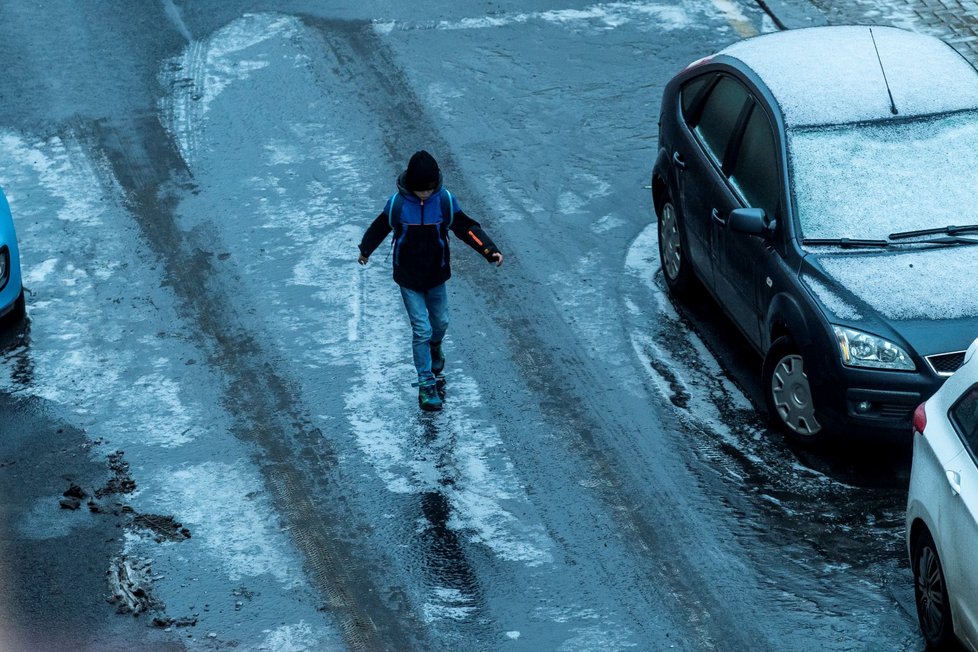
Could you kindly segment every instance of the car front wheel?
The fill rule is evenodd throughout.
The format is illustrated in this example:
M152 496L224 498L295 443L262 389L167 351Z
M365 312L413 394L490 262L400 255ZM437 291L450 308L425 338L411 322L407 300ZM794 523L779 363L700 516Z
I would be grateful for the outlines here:
M914 579L914 587L916 607L921 630L929 649L938 650L949 649L954 643L953 627L946 584L941 562L933 539L929 533L925 531L914 541L911 560Z
M808 377L805 372L805 361L791 338L785 336L777 339L770 348L764 360L763 373L765 388L765 397L770 417L776 426L797 442L807 445L812 445L820 441L823 429L817 417L815 405Z
M661 268L669 291L675 296L680 297L688 292L691 281L691 270L687 261L682 232L681 220L671 197L666 198L659 212L658 221L658 237Z

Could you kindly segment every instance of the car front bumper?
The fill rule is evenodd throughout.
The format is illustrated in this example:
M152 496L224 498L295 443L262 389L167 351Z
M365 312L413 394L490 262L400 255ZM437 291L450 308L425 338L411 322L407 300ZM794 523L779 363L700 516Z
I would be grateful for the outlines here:
M840 363L829 366L825 373L816 373L817 379L809 378L823 424L831 431L839 435L879 438L910 442L912 437L912 418L915 408L933 394L946 379L929 371L904 372L844 367Z

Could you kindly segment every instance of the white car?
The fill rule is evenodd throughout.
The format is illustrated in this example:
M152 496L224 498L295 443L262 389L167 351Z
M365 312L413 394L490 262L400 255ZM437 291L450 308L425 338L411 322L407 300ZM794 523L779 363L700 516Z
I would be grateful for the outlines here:
M917 408L914 417L913 459L906 517L907 542L914 579L916 605L921 629L929 649L945 649L957 639L968 649L978 652L978 461L978 338L967 349L964 363L931 398Z

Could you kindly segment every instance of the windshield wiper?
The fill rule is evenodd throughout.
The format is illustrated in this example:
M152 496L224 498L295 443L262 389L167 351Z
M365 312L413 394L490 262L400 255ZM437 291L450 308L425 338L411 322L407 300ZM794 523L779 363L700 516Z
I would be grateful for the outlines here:
M946 246L964 244L978 244L978 239L973 238L949 235L935 238L931 238L920 240L915 240L911 242L900 242L892 244L905 245L916 245L920 244L937 245L944 245Z
M944 227L892 233L888 237L892 240L922 236L939 234L943 234L953 236L961 233L978 232L978 224L973 225L957 226L951 225Z
M868 248L884 248L893 244L885 240L838 238L814 238L812 239L802 239L802 245L825 246L838 246L844 248L855 248L859 247Z

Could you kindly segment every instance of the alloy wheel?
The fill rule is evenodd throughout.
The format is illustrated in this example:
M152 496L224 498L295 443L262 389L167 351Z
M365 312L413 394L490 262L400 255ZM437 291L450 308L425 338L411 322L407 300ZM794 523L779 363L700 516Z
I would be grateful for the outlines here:
M944 585L944 580L937 555L932 546L929 544L922 546L917 563L917 587L918 610L920 621L925 637L929 641L940 640L945 626L944 616L946 591Z

